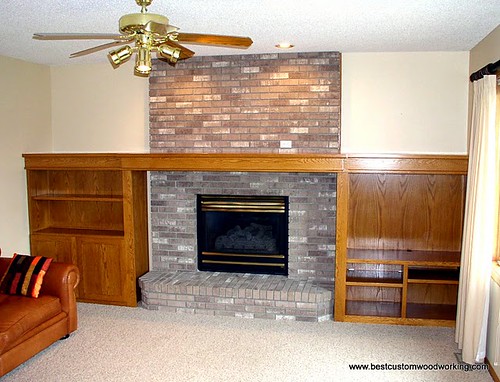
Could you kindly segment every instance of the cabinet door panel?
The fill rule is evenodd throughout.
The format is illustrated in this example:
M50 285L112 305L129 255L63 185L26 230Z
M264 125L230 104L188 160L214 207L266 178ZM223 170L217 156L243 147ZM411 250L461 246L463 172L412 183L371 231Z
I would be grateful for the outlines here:
M77 262L82 274L80 285L82 293L82 300L92 302L108 301L118 303L123 302L126 290L125 281L122 276L125 272L123 253L123 240L119 239L110 239L109 238L77 238L78 256Z
M75 240L71 237L65 237L53 235L31 235L31 255L36 256L42 256L54 258L54 261L68 263L77 264L74 260L74 247Z
M54 258L54 261L78 265L75 259L76 245L76 241L74 237L53 235L35 234L31 236L31 256L42 256ZM81 294L80 291L80 283L75 290L75 294L78 300Z

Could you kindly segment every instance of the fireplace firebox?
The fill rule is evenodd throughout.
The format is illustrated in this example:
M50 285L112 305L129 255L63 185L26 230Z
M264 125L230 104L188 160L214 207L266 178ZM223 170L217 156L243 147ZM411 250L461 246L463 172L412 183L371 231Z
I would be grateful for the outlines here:
M248 273L288 275L288 196L239 196L217 195L197 195L197 217L198 269L202 271L214 271Z

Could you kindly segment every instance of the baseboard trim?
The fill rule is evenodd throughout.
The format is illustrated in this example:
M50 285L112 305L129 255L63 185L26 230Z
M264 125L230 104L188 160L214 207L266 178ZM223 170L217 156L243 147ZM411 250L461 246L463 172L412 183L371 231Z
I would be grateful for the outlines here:
M500 382L500 380L494 369L492 364L490 362L486 356L485 358L485 362L488 366L488 370L490 375L492 378L494 382Z

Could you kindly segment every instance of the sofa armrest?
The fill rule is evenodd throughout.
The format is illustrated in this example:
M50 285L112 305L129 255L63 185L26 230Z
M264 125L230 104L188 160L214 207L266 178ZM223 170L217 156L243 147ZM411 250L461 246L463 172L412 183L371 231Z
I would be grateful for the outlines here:
M57 262L52 262L44 278L40 293L42 295L49 295L59 297L61 305L63 311L67 313L69 318L69 324L68 333L73 332L77 327L77 309L76 304L75 289L80 280L80 274L78 269L75 265Z
M58 297L63 311L68 314L68 334L77 329L77 311L75 289L80 280L80 274L78 268L72 264L62 263L53 261L44 277L43 283L40 291L40 295L49 295ZM0 279L8 268L11 258L0 257Z

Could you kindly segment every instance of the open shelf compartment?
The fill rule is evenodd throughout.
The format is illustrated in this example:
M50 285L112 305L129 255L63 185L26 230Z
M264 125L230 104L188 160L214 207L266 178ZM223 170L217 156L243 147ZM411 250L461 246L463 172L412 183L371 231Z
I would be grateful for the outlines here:
M441 284L454 284L458 285L459 279L460 270L458 266L454 267L439 267L417 266L411 266L408 270L408 283L418 283Z
M384 286L402 287L403 281L403 268L401 265L366 263L358 263L355 262L347 264L347 270L346 285Z
M394 317L401 317L402 303L402 286L396 287L353 285L347 285L346 314L350 315L369 316Z

